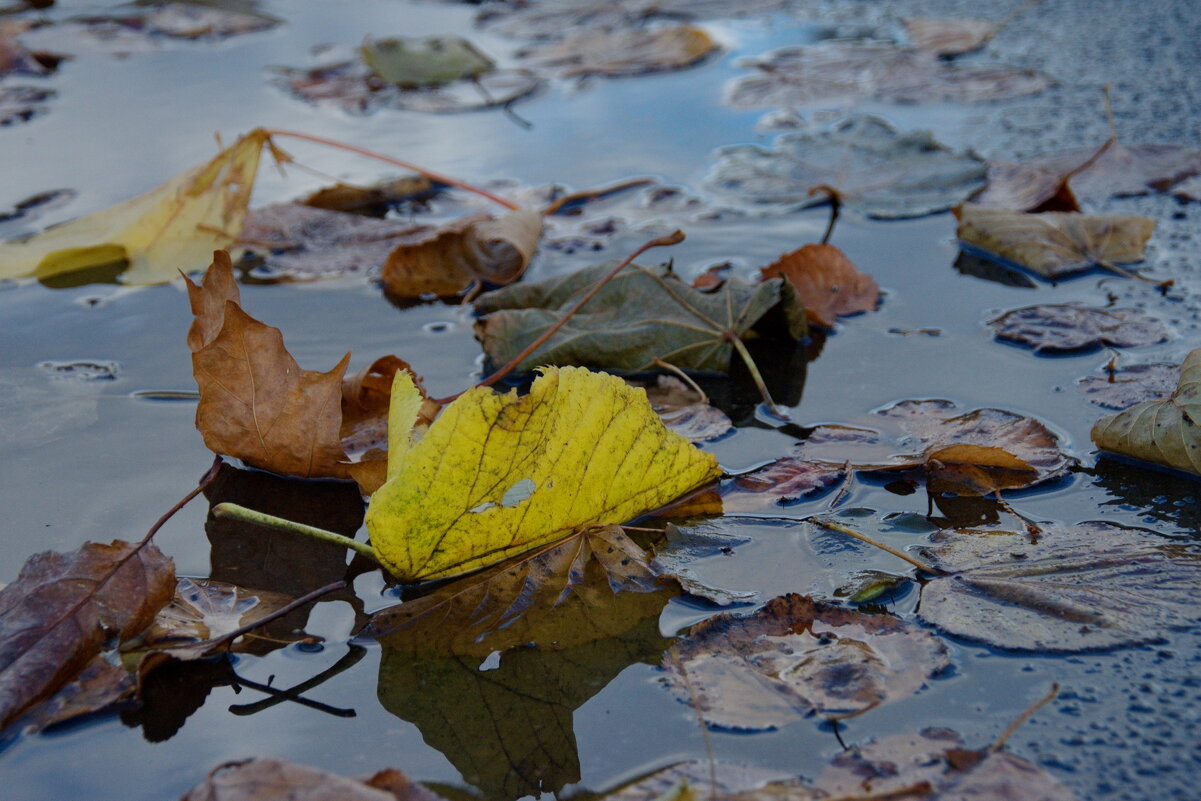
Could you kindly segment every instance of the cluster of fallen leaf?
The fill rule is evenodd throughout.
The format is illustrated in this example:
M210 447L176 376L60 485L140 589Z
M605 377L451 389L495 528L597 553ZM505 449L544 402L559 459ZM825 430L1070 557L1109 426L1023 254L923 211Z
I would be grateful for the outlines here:
M842 718L912 695L953 661L941 638L893 615L854 610L791 594L772 599L752 615L716 615L671 644L652 625L668 598L685 592L726 604L735 598L691 574L688 561L710 543L681 525L665 540L622 526L638 518L766 512L848 483L856 473L889 474L935 493L993 497L1058 479L1075 464L1045 423L1000 409L963 410L946 401L906 399L859 420L808 429L792 454L750 474L724 478L715 458L690 443L723 436L732 425L691 382L688 371L746 372L773 402L748 345L802 348L808 331L878 307L880 289L831 244L810 243L764 267L754 283L709 272L690 285L668 266L604 263L538 283L519 282L549 221L565 208L604 201L605 189L544 202L541 211L504 201L506 216L468 215L441 226L409 225L356 212L424 202L444 189L440 176L356 192L342 187L303 203L246 211L262 148L286 162L269 131L258 130L146 196L0 249L2 276L43 276L125 260L129 282L153 284L218 252L201 285L186 279L194 320L187 337L200 394L196 424L212 451L285 477L352 479L370 500L365 517L371 543L354 546L404 584L454 578L362 621L358 637L383 643L380 702L423 728L435 748L468 697L497 709L527 697L532 720L455 721L479 736L478 751L507 757L461 765L469 782L513 797L578 781L578 756L530 739L529 731L562 729L597 685L572 681L574 669L611 677L632 659L661 661L666 683L713 727L771 729L811 715ZM1083 214L1079 204L1115 195L1183 189L1201 170L1201 154L1182 148L1117 142L1019 165L990 163L860 115L819 134L785 134L771 148L740 146L719 153L708 187L745 207L771 211L824 203L887 219L956 209L963 245L1044 278L1140 261L1155 222L1145 217ZM182 580L148 538L140 543L86 544L74 553L35 555L0 596L0 727L52 725L129 698L149 707L156 675L232 647L253 647L250 631L346 585L345 564L327 551L328 585L274 591L264 582ZM1016 650L1072 652L1137 644L1188 623L1201 557L1135 530L1104 524L1030 525L1023 531L939 530L904 581L920 583L920 618L940 632ZM283 345L282 334L244 311L228 252L232 244L258 251L284 273L375 272L393 297L453 296L473 285L505 286L475 299L478 339L496 372L543 370L523 395L476 387L445 403L428 398L402 358L386 355L348 378L349 354L328 372L303 371ZM832 96L969 101L1040 90L1046 76L963 66L935 57L972 49L992 34L984 25L951 42L944 27L913 22L913 48L885 42L826 43L770 53L728 90L729 102L748 107L801 103ZM993 748L969 752L952 732L928 731L847 751L815 783L730 781L721 797L853 798L986 796L998 791L1067 800L1072 793L1021 759ZM634 28L631 8L579 2L487 11L480 24L547 40L524 53L530 64L573 76L647 71L646 50L666 69L693 63L715 47L700 30L683 23ZM492 103L508 102L533 73L508 77L464 40L369 41L359 62L284 75L295 92L435 110L456 92L475 91ZM1092 439L1106 450L1201 475L1201 349L1190 353L1163 397L1106 396L1123 410L1096 423ZM1010 311L988 322L998 337L1043 350L1148 344L1170 336L1165 325L1134 310L1042 305ZM220 767L188 798L235 797L239 787L310 785L347 798L435 797L393 771L359 782L265 759ZM209 524L347 539L359 525L308 524L288 505L269 509L253 494L215 502ZM694 793L708 781L680 766L617 791L617 796L657 799ZM658 3L638 17L698 15L709 3ZM586 367L614 372L671 371L646 389ZM593 28L581 38L561 37L563 14L587 13ZM48 70L47 58L9 48L11 63ZM862 537L839 521L818 517L808 526ZM483 659L500 653L486 688L476 678Z

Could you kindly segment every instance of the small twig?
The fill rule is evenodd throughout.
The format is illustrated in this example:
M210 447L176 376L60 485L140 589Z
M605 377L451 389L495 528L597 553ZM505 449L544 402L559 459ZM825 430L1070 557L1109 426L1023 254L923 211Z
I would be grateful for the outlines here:
M1024 711L1001 735L987 750L991 752L999 751L1012 734L1042 707L1053 700L1057 695L1060 688L1058 682L1054 682L1050 690L1047 694Z
M568 204L579 202L587 202L634 188L653 184L653 180L646 178L638 178L625 181L606 187L567 194L553 201L540 212L545 216L549 216L557 214Z
M477 388L490 386L513 372L527 357L533 353L548 340L610 281L623 269L644 252L654 247L675 245L684 240L683 232L677 230L671 234L651 240L643 244L599 281L558 320L503 367L475 385ZM437 403L444 405L464 394L460 392L445 398L436 399Z
M826 229L820 241L820 244L828 244L840 215L842 203L841 197L838 192L829 187L821 186L810 190L810 194L819 189L826 191L829 199L830 213Z
M694 380L678 367L658 357L653 357L653 363L671 372L679 378L700 397L700 403L705 404L709 404L709 399L707 395Z
M1111 99L1110 93L1112 85L1107 83L1102 86L1102 90L1106 115L1110 132L1110 139L1116 141L1118 138L1118 134L1115 116Z
M144 537L136 545L129 555L117 562L113 570L114 574L129 559L148 543L167 521L203 491L216 477L223 462L220 456L215 456L213 463L195 488L185 496L155 522Z
M826 511L832 511L849 493L854 484L855 476L855 472L849 460L843 464L844 479L837 494L833 498L826 506Z
M689 697L690 705L695 713L702 736L709 764L710 794L710 801L717 801L718 790L715 753L709 731L697 700L697 696L687 672L678 656L678 645L673 645L666 653L671 662L673 667L681 677Z
M664 533L663 529L646 527L642 527L627 525L620 525L619 527L625 531L630 531L655 534L660 535Z
M927 564L905 553L873 539L852 528L820 516L813 516L807 519L818 526L841 533L871 545L891 554L926 572L938 575L948 575L947 572Z
M219 503L211 509L212 513L215 517L235 520L307 536L346 547L378 563L378 557L370 544L358 541L334 532L288 520L231 503Z
M416 172L434 181L475 193L511 210L519 210L519 206L484 189L465 182L424 168L414 164L387 156L367 149L319 136L294 131L279 129L268 129L267 133L273 137L291 137L348 151Z

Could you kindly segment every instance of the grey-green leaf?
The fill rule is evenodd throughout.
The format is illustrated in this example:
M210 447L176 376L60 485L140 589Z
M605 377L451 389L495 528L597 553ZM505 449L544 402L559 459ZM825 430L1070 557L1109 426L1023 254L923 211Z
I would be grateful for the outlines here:
M400 37L366 41L361 50L365 62L382 81L406 89L440 86L462 79L477 77L494 69L494 62L480 52L468 41L459 37L412 38Z

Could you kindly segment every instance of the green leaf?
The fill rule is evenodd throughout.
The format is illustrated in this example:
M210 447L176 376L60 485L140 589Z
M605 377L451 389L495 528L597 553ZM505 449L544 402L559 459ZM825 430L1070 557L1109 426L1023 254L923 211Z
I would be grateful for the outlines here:
M734 347L726 332L742 338L774 308L784 312L790 337L801 338L806 332L805 311L789 285L776 278L754 286L728 280L718 290L706 293L689 286L667 267L643 267L633 263L608 283L540 348L521 362L517 369L524 372L544 364L589 366L599 369L634 371L654 369L657 358L683 369L727 371ZM554 324L615 265L610 262L546 281L517 285L486 294L475 305L482 316L475 328L486 353L495 365L507 363Z
M1096 445L1104 450L1201 475L1201 365L1201 348L1188 353L1183 362L1177 387L1169 398L1145 401L1116 414L1101 419L1092 427L1091 438Z

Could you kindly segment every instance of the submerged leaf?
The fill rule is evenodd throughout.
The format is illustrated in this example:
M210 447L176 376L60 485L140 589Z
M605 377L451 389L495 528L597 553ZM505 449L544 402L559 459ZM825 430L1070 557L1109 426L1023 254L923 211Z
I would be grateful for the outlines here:
M919 615L926 621L954 635L1004 648L1044 652L1071 652L1119 647L1160 640L1167 630L1197 623L1195 591L1201 579L1201 555L1183 546L1172 545L1143 531L1100 522L1090 522L1072 526L1044 526L1036 544L1024 534L966 530L937 532L932 538L935 544L924 551L935 567L952 573L930 580L922 589Z
M103 649L132 638L150 624L159 608L169 601L175 581L173 563L151 543L140 548L127 542L117 541L107 545L89 542L70 553L43 552L28 559L14 582L0 590L0 730L17 720L24 712L51 695L78 674Z
M255 179L262 148L269 145L269 133L257 128L205 164L187 171L149 193L91 215L55 226L24 241L0 244L0 278L35 275L41 278L126 260L129 264L121 279L130 284L153 284L173 280L179 272L199 269L208 262L214 250L229 247L239 235Z
M777 49L744 64L757 72L733 81L726 93L727 102L738 108L792 107L819 102L870 99L901 103L942 102L974 103L995 101L1039 93L1053 85L1054 81L1042 73L1002 66L970 66L945 62L929 51L901 48L889 42L870 40L845 40Z
M817 602L805 596L788 595L774 599L750 616L723 614L697 625L678 643L676 656L663 661L672 686L710 725L745 730L774 729L815 712L825 715L857 714L918 692L929 677L951 665L946 647L936 637L891 615L871 615Z
M823 204L834 194L847 206L868 216L887 219L917 217L946 210L985 186L986 163L971 154L959 154L937 143L929 132L900 133L886 121L865 114L846 119L829 130L818 134L790 134L779 137L771 150L753 144L724 148L707 180L712 189L752 204L794 208Z
M625 76L680 69L693 65L720 48L703 29L690 25L682 24L650 30L620 28L615 30L577 33L555 43L537 46L520 51L518 55L536 65L557 68L562 78L591 75Z
M0 127L28 121L48 110L45 102L57 95L54 90L25 86L0 87ZM0 277L10 277L13 275L6 269L0 268ZM0 245L0 256L6 249L4 245Z
M609 31L641 27L650 19L691 20L747 16L778 10L793 0L740 0L736 4L723 0L541 0L535 3L493 4L486 6L480 17L480 22L489 29L508 36L535 39L560 39L568 32L580 30Z
M542 232L542 217L537 211L521 209L495 219L488 215L468 215L415 241L397 246L388 257L381 276L385 291L391 297L410 299L429 294L449 296L464 290L474 281L502 285L515 281L524 273L535 251Z
M722 507L728 512L767 512L819 493L845 478L846 471L843 465L797 459L785 457L751 473L738 476L729 487L723 489Z
M176 585L174 599L159 612L140 640L152 647L198 642L218 638L262 618L283 607L292 600L290 596L263 590L252 590L217 581L180 578Z
M620 523L648 512L719 476L718 462L663 426L641 393L615 377L576 368L548 368L534 382L528 395L499 394L482 387L472 389L450 404L397 465L389 463L389 481L372 496L366 519L374 548L387 569L404 582L452 576L487 566L590 527Z
M257 757L241 761L228 762L213 769L203 782L184 795L181 801L268 801L287 798L291 801L440 801L441 797L422 786L412 782L395 770L382 771L365 781L345 777L309 766L273 758Z
M1155 228L1155 219L1133 215L1089 215L1053 212L1038 214L1027 214L987 208L968 203L960 208L957 235L961 241L1007 260L1047 278L1054 278L1096 266L1137 262L1142 260L1145 247Z
M720 438L733 429L729 416L710 404L704 395L672 375L658 375L655 384L645 386L647 397L655 411L669 429L686 437L691 441L698 442Z
M1180 368L1174 365L1156 363L1133 365L1110 371L1104 376L1091 376L1077 380L1077 384L1090 402L1105 408L1121 411L1141 402L1159 400L1170 396L1177 385Z
M592 531L585 531L553 545L441 587L430 594L375 613L359 637L379 640L389 649L419 653L485 656L520 646L533 645L546 650L558 650L620 634L632 621L657 614L669 593L669 582L658 578L642 551L615 525Z
M401 37L374 40L368 39L361 48L362 58L380 80L404 89L413 89L439 86L463 79L475 78L492 70L495 66L493 61L481 53L467 40L454 36L419 38Z
M753 286L729 280L714 292L702 292L689 286L667 267L646 268L633 263L609 282L540 348L523 360L516 369L523 372L544 364L589 366L601 369L634 371L656 369L656 358L683 369L728 371L733 348L727 330L742 338L770 311L777 308L787 317L789 334L796 339L805 333L804 309L780 279ZM475 329L491 362L506 364L549 328L615 266L611 262L540 282L520 285L485 294L475 304L480 317Z
M1201 348L1189 353L1182 363L1175 391L1168 398L1144 401L1121 412L1099 420L1092 428L1091 440L1104 450L1201 475Z
M859 271L840 249L828 244L808 244L779 258L771 265L761 270L763 277L785 277L793 286L805 307L810 323L828 328L833 326L837 317L875 310L879 297L879 287L872 277Z
M1039 351L1068 351L1107 345L1117 347L1137 347L1165 341L1169 336L1169 331L1162 322L1135 309L1088 307L1075 304L1044 304L1012 310L988 321L997 338L1017 342Z
M932 52L940 56L950 56L959 55L980 49L1000 30L1000 26L990 20L973 19L909 18L903 21L906 33L911 42L920 49Z

